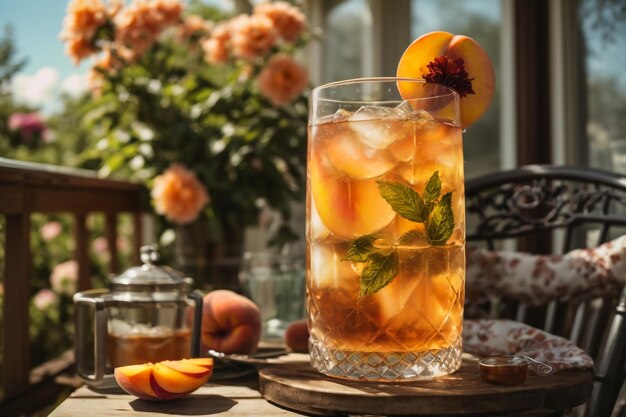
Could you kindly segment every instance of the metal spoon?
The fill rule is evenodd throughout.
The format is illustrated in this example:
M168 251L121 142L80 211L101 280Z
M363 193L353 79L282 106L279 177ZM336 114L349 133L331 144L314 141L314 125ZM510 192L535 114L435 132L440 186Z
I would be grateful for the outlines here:
M208 350L208 355L216 359L219 359L225 362L228 362L241 364L256 365L278 364L285 363L276 358L289 354L289 351L285 349L278 349L265 352L261 352L253 355L235 354L229 354L212 350Z
M516 355L524 358L528 362L528 366L539 376L547 376L555 373L556 369L553 365L546 363L538 361L528 356L524 355Z

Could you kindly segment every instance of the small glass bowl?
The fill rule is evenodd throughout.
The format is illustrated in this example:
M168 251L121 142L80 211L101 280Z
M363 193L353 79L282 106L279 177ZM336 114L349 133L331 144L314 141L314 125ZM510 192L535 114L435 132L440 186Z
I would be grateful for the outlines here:
M482 359L478 362L480 379L485 382L501 385L520 385L527 379L528 371L528 362L523 356L499 356Z

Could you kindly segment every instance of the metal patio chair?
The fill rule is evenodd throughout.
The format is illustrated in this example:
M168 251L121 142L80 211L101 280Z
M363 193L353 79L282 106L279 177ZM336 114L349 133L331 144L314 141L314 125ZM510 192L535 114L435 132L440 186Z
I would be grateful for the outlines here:
M544 165L530 165L515 169L488 174L466 181L467 245L483 245L492 250L505 247L503 242L522 239L525 251L533 253L565 253L576 248L596 246L626 233L626 177L610 172L587 168ZM553 302L539 308L528 306L514 300L497 300L485 308L491 317L516 319L570 339L591 354L596 363L593 390L586 408L586 417L609 417L625 378L626 350L626 289L607 297L566 303Z

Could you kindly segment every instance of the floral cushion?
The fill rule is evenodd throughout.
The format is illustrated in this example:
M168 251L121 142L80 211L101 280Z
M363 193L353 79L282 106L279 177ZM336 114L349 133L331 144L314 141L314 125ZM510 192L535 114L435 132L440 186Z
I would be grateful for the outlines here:
M507 320L464 320L463 339L463 350L469 353L486 356L497 355L525 355L540 362L552 364L557 370L571 368L592 368L594 363L591 357L584 351L576 346L573 342L519 322Z
M494 297L516 299L531 305L542 305L554 300L563 301L575 299L584 299L617 294L626 282L626 235L594 248L573 250L563 255L535 255L518 252L494 251L477 248L468 248L466 256L467 263L466 280L466 295L469 303L478 303L487 301Z

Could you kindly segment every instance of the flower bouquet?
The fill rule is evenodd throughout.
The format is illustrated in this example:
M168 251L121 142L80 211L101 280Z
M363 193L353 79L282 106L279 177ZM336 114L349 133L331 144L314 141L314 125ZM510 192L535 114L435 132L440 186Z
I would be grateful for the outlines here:
M89 78L93 97L85 105L83 123L89 126L94 146L83 156L87 161L99 161L101 174L123 173L148 185L154 210L163 216L163 237L177 235L177 247L189 249L194 259L209 262L218 255L239 257L244 227L257 224L263 209L271 208L286 220L290 217L292 202L303 200L306 156L307 72L294 58L310 38L302 11L286 2L259 3L250 14L242 14L228 19L198 2L186 7L178 0L136 0L126 5L112 0L105 4L100 0L72 0L69 4L62 35L68 55L77 63L91 57L94 63ZM284 221L275 231L270 243L281 245L297 237ZM208 250L208 257L198 255Z

